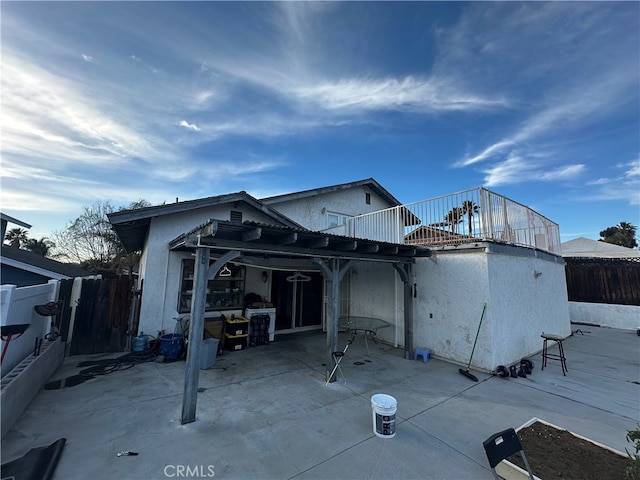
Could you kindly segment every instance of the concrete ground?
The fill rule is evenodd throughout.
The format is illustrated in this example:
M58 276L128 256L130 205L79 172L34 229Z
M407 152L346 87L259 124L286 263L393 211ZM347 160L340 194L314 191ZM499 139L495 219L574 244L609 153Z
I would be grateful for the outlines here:
M24 455L30 448L47 445L64 436L68 440L53 478L58 479L158 479L168 478L273 479L493 479L482 445L483 440L499 430L519 426L535 416L619 450L630 447L624 436L640 422L640 337L633 331L574 326L583 330L564 341L569 373L564 377L558 362L550 362L543 372L539 355L532 357L536 367L528 378L505 379L474 372L480 381L476 383L459 373L458 366L434 359L428 362L404 360L402 350L372 343L369 357L360 336L350 347L341 365L347 382L324 385L325 336L321 332L279 336L274 343L237 352L225 352L210 370L201 370L196 423L180 425L185 362L139 364L128 370L117 371L69 388L42 391L2 441L2 463ZM371 395L382 392L397 398L396 438L379 438L373 434ZM80 357L70 357L52 379L58 379L77 373ZM121 449L138 452L139 456L115 456Z

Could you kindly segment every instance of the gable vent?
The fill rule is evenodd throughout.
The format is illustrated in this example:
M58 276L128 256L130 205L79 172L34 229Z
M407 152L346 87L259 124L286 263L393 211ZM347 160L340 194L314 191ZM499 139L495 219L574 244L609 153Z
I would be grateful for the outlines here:
M235 222L242 223L243 220L242 213L241 211L232 211L234 210L230 211L230 220L231 222Z

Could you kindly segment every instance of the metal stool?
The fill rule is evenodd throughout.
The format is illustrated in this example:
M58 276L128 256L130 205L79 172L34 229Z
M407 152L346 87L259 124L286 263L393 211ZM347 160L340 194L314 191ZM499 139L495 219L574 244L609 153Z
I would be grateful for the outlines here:
M353 337L348 340L348 341L343 351L338 351L332 352L332 355L335 366L328 377L326 381L326 386L330 383L332 379L334 374L338 371L341 377L343 382L346 383L346 380L340 366L340 364L346 353L350 345L353 341Z
M545 340L543 341L542 360L542 365L541 370L543 370L547 363L547 359L555 360L559 360L562 367L563 375L566 376L567 369L565 356L562 342L563 338L555 335L542 333L541 337ZM548 346L547 344L548 340L554 341L558 344L559 354L552 353L548 353Z
M343 382L346 382L343 372L340 366L340 364L345 354L345 352L341 351L335 351L337 352L332 352L332 356L333 356L337 372L336 378L341 378Z

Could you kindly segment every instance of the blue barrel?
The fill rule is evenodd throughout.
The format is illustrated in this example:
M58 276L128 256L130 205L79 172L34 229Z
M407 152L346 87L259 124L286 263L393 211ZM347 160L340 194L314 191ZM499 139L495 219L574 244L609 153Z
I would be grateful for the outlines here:
M184 352L184 338L182 334L175 333L162 336L160 340L160 352L164 355L166 360L171 360L179 358Z

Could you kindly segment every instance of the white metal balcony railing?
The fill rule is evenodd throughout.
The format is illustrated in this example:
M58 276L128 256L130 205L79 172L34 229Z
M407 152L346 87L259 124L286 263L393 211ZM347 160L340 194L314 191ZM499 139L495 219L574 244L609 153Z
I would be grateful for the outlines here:
M346 219L346 234L352 237L403 244L431 246L456 245L480 241L494 241L538 249L560 255L561 251L559 229L558 225L528 207L481 187L476 188Z

